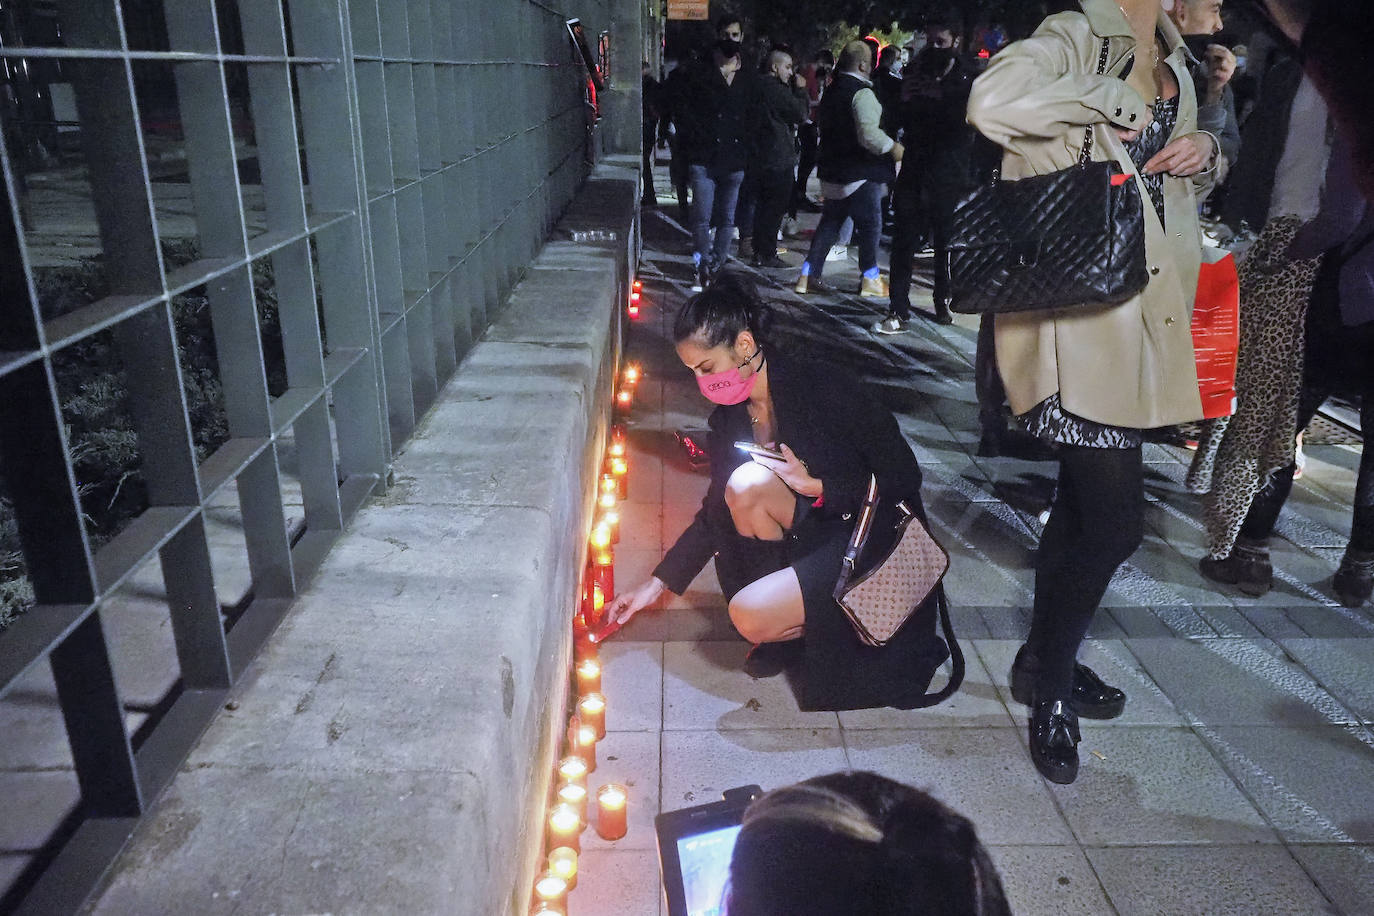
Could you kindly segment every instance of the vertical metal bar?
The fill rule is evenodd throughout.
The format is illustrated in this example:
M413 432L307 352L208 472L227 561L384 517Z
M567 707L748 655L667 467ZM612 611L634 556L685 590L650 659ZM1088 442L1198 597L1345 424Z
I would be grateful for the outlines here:
M406 332L406 320L402 319L382 336L383 364L386 375L386 388L388 419L394 441L403 441L415 426L416 420Z
M250 266L245 265L214 278L207 285L218 363L230 433L237 437L265 437L272 434L272 426L261 338L257 320Z
M323 388L325 381L322 345L309 243L303 240L278 250L272 256L273 274L276 291L283 349L289 385L293 388Z
M429 265L427 261L425 218L420 185L413 185L397 192L395 196L397 225L399 233L401 269L404 287L410 299L416 298L429 288Z
M416 303L408 314L406 322L408 345L412 376L411 385L417 416L432 404L438 389L434 332L433 301L427 292Z
M372 236L372 252L378 309L385 328L395 316L404 314L406 308L396 201L395 195L388 195L370 205Z
M115 325L113 335L125 372L129 408L137 432L144 477L150 505L196 505L201 501L196 454L185 403L185 394L179 367L177 344L169 306L161 302L156 308L146 310Z
M183 683L189 688L227 688L232 682L231 668L219 601L215 591L214 580L203 515L198 513L161 548L159 556L166 588L172 629Z
M418 179L421 174L418 132L411 65L402 63L385 63L384 68L388 116L387 121L390 135L393 170L397 181Z
M307 529L312 531L341 530L343 524L339 495L339 469L330 429L329 406L323 397L312 404L297 420L293 428L298 461Z
M390 192L394 186L383 64L379 62L359 62L355 65L357 92L356 96L362 124L362 151L367 193L371 196Z
M275 443L251 462L236 479L251 574L256 598L285 598L295 594L294 575L290 559L290 551L280 487L280 474Z
M142 813L143 801L132 752L99 614L91 614L48 655L65 723L86 815L96 817L133 817Z
M75 95L82 141L102 245L107 277L112 293L155 294L162 289L162 270L141 138L138 131L131 72L127 62L82 60L64 62L64 71L70 76ZM63 6L81 5L74 1Z

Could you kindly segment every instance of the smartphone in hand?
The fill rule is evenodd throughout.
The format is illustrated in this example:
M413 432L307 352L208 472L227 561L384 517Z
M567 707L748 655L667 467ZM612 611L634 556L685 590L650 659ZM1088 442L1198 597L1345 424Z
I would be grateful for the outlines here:
M752 455L757 455L780 461L786 461L785 456L779 451L773 450L753 442L740 440L734 443L735 447Z

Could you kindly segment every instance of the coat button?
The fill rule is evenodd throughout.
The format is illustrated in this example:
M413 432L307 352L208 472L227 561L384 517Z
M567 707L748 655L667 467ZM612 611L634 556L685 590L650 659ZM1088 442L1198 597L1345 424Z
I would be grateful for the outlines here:
M846 521L852 518L852 513L844 513L841 517Z
M1132 113L1129 117L1129 122L1134 123L1137 119L1137 113Z
M1151 275L1158 275L1160 272L1160 268L1157 266L1152 266L1148 269Z
M1175 318L1171 316L1166 318L1164 322L1165 325L1171 327L1175 324Z

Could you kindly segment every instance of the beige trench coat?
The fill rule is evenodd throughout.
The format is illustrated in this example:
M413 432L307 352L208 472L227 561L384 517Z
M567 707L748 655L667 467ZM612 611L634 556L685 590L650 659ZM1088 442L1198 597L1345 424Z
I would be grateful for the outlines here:
M1201 239L1197 216L1198 194L1210 188L1215 174L1206 172L1189 178L1164 177L1165 222L1162 226L1142 181L1136 178L1145 210L1148 287L1123 305L1072 311L1038 311L1000 315L995 320L996 357L1013 413L1020 415L1058 391L1066 411L1105 424L1135 428L1151 428L1199 419L1202 415L1190 325L1201 254ZM1004 148L1003 177L1014 179L1065 169L1077 162L1087 125L1094 126L1094 160L1115 159L1128 174L1137 171L1113 127L1145 122L1146 102L1119 77L1134 55L1135 41L1130 26L1114 0L1083 0L1084 13L1063 13L1046 19L1032 37L1005 47L973 85L967 121ZM1170 50L1167 61L1180 87L1179 115L1171 140L1196 131L1197 100L1187 68L1191 59L1173 23L1161 12L1158 27ZM1110 42L1105 76L1095 73L1104 36Z

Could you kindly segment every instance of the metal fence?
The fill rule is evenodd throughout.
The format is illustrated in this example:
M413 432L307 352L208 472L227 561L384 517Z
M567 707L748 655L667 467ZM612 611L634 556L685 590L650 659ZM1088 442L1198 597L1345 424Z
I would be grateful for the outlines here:
M0 10L6 95L0 252L0 464L31 601L0 634L0 697L49 664L79 799L42 848L24 850L0 906L58 913L79 905L154 796L165 786L232 685L353 512L385 479L393 446L404 439L511 287L586 173L590 139L581 65L566 36L564 11L539 0L124 0L3 1ZM166 610L170 680L165 694L135 703L118 688L120 666L151 664L146 644L126 660L110 634L109 607L135 582ZM83 478L93 452L109 447L133 455L116 487ZM225 596L224 527L232 528L247 585L231 602ZM102 393L123 419L95 435L85 427ZM585 23L606 18L604 1L578 8Z

